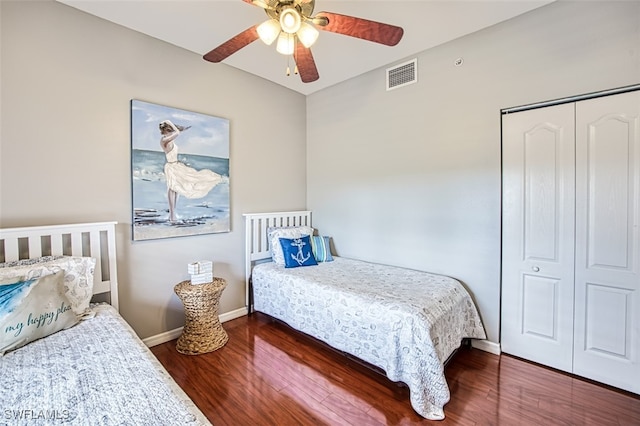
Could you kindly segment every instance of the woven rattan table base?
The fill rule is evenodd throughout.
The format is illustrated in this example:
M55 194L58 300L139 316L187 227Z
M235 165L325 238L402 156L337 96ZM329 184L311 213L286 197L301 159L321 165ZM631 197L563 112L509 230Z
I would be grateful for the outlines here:
M202 284L192 285L190 281L183 281L175 286L174 290L183 303L185 312L185 325L183 331L176 344L177 351L183 354L192 355L204 354L219 349L227 343L229 337L219 321L218 310L220 296L226 286L226 281L221 278L214 278L214 282Z

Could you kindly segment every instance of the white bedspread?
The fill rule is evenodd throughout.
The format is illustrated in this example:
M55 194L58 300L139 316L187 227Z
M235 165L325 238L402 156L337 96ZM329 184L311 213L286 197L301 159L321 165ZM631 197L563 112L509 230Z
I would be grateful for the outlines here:
M0 375L2 383L0 394L0 425L210 425L208 421L119 314L110 305L99 305L92 308L97 312L95 317L9 353L0 358Z
M271 262L255 265L252 274L255 309L285 322L294 328L317 338L342 351L346 352L383 369L391 381L401 381L409 386L411 403L416 412L429 419L444 419L443 408L450 396L444 373L444 362L461 343L462 338L486 338L479 314L471 298L460 282L452 278L418 271L335 257L333 262L321 263L317 266L286 269Z

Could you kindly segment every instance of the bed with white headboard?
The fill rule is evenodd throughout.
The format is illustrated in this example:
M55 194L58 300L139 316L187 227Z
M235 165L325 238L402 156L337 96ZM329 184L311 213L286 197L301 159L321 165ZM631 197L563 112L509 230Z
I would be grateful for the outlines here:
M93 292L97 299L106 299L117 311L119 309L116 252L115 229L116 222L96 222L75 224L10 228L0 230L0 262L6 263L29 259L36 259L48 256L63 256L94 257L96 261L94 273Z
M439 420L444 418L444 406L449 400L449 392L444 373L444 364L466 338L486 339L479 314L469 294L461 283L453 278L431 273L343 258L330 252L330 239L313 228L309 211L245 214L247 297L248 309L264 313L324 342L337 349L382 369L392 381L403 382L409 387L411 405L417 413L428 419Z
M282 212L260 213L244 214L245 222L245 277L246 301L249 314L252 310L252 296L250 279L253 266L257 263L271 259L271 248L268 236L268 230L271 228L282 227L305 226L311 226L311 211L292 211L290 212Z
M116 241L116 221L65 225L41 226L0 229L0 354L0 373L5 391L0 394L0 411L10 424L179 424L210 425L209 421L182 390L119 313Z

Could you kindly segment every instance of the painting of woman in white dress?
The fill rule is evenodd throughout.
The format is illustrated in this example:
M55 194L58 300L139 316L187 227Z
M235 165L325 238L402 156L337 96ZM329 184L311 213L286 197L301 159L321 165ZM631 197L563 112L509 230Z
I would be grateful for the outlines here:
M226 119L134 100L131 104L132 146L133 240L141 240L222 232L230 231L229 208L229 125Z

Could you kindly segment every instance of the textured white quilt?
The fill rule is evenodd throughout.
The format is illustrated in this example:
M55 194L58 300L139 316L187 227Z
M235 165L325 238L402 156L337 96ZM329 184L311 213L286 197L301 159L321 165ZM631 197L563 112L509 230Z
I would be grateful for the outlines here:
M81 322L72 328L58 332L0 357L0 376L3 384L0 393L0 425L210 425L208 421L119 314L110 305L99 305L92 308L96 311L95 317Z
M409 269L387 266L336 257L334 261L312 266L286 269L272 262L255 265L252 274L255 310L281 320L298 330L317 338L342 351L346 352L383 369L391 381L402 381L409 387L411 403L416 412L428 419L439 420L444 418L444 405L449 401L450 395L444 373L444 363L465 337L482 339L486 338L479 314L470 296L460 282L452 278Z

